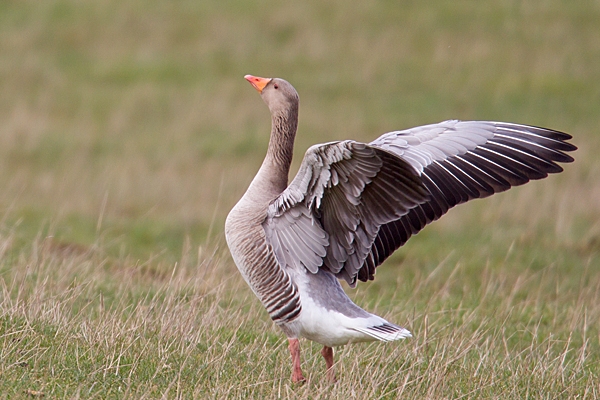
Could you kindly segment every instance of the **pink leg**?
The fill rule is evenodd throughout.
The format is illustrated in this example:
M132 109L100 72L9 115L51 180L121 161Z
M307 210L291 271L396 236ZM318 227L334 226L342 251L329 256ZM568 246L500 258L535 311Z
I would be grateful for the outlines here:
M334 363L333 350L331 347L324 346L321 352L321 353L325 360L326 364L327 371L326 372L327 377L330 382L336 382L337 380L333 367Z
M292 382L295 383L301 382L305 382L306 380L303 375L301 368L300 351L300 346L298 338L288 338L289 346L288 346L291 354L292 362Z

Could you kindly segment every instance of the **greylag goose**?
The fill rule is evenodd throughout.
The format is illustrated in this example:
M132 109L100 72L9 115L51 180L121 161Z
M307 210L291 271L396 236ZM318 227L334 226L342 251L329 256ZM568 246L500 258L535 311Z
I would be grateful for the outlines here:
M288 177L298 120L299 97L293 86L284 79L248 76L244 76L261 95L271 112L272 126L266 157L246 192L228 215L225 226L226 239L234 261L246 282L265 307L271 318L287 335L292 361L292 382L305 381L301 368L299 338L303 337L322 344L328 379L335 381L333 347L361 341L392 341L412 336L408 330L361 309L348 298L340 284L341 278L352 287L359 281L373 280L377 266L427 224L439 218L452 207L472 199L485 197L563 170L556 162L567 163L574 159L565 153L577 148L566 141L572 136L554 130L512 123L453 120L385 134L369 143L346 140L312 146L307 151L296 176L288 186Z

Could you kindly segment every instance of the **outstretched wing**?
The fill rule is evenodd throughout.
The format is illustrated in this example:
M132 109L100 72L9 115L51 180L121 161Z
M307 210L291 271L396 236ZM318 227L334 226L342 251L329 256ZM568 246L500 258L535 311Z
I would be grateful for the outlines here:
M427 224L439 218L454 206L475 198L482 198L537 179L545 178L550 173L557 173L563 170L557 162L565 163L572 162L573 158L563 152L576 150L575 146L565 141L572 138L567 134L549 129L510 123L454 120L385 134L369 144L388 150L410 163L418 172L423 183L431 194L427 201L416 206L400 218L381 226L370 252L357 277L363 281L373 278L375 268Z
M267 218L263 224L267 237L281 265L304 267L313 273L324 267L353 286L357 278L364 281L373 278L375 269L411 236L456 205L474 198L480 198L563 170L556 162L569 162L573 159L564 153L576 148L565 141L571 137L563 133L546 129L509 123L445 121L441 123L388 133L368 144L346 141L314 146L307 151L297 175L286 190L269 206Z
M325 268L352 284L372 247L380 226L399 218L427 199L429 194L416 172L407 162L383 149L352 141L343 141L314 146L307 151L297 175L284 192L270 204L263 227L280 265L303 267L315 274L319 268Z

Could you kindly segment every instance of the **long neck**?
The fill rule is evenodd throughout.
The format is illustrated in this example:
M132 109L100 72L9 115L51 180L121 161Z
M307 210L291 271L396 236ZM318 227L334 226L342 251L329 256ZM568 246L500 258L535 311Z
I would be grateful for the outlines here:
M249 188L247 194L252 194L271 199L275 197L282 192L287 187L289 170L292 161L294 141L297 128L298 118L298 104L272 113L272 126L269 144L266 156L258 173Z
M287 108L282 111L273 113L272 118L272 124L269 144L264 163L268 163L284 173L287 186L287 178L293 155L293 147L297 128L298 118L298 106L294 105L291 107Z

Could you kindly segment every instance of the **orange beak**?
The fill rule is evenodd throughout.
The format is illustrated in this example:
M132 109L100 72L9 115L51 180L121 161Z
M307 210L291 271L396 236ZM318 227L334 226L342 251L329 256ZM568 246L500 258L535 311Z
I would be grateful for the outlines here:
M250 75L245 75L244 78L251 83L254 88L260 93L262 93L262 91L267 84L273 79L269 78L266 78L258 77Z

